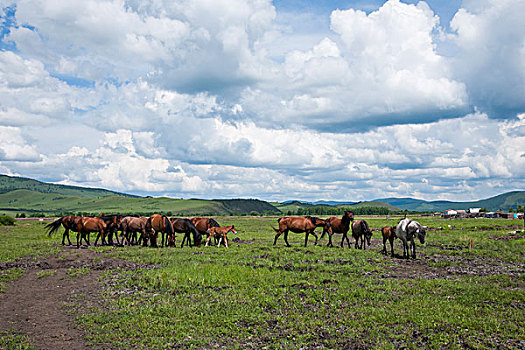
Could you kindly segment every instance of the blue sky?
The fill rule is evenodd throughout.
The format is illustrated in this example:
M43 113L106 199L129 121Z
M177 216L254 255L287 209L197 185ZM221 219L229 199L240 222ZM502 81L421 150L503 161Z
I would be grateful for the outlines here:
M0 8L0 172L64 184L101 187L137 194L183 198L258 198L268 200L366 200L385 197L415 197L425 199L474 200L525 188L525 25L520 15L525 12L524 0L437 1L326 1L184 0L179 2L96 0L53 2L38 0L2 0Z

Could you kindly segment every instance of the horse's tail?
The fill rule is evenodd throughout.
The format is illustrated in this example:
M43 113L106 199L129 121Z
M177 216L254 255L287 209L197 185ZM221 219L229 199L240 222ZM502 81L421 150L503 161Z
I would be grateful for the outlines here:
M278 233L280 231L277 229L272 226L271 227L274 231Z
M371 232L370 227L369 229L368 223L364 220L361 221L361 227L362 225L363 232Z
M49 236L50 236L58 230L62 224L64 217L61 217L53 222L46 225L45 228L45 229L49 229L49 233L48 231Z
M209 218L209 222L212 228L213 227L220 227L220 226L217 221L211 218Z
M170 236L174 234L173 227L171 223L171 222L167 216L163 215L162 217L163 217L167 231L168 235L170 235Z

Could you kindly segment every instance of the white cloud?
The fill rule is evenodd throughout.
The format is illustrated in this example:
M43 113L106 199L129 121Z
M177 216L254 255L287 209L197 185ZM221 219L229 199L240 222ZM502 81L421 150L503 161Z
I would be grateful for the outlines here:
M38 151L35 147L27 143L27 142L22 135L21 128L0 126L0 161L22 161L31 162L38 161L40 158Z
M525 23L522 15L525 11L525 1L519 0L484 0L480 1L464 1L463 6L456 14L451 22L451 28L456 32L450 39L457 45L458 54L452 58L454 75L466 83L472 103L491 116L509 118L525 110Z

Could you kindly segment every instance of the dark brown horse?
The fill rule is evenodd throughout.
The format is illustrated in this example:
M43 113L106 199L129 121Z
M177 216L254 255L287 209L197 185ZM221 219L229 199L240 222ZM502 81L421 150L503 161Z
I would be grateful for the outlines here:
M305 248L307 245L308 237L311 233L315 238L316 240L314 244L315 246L317 244L318 238L314 231L318 227L324 227L327 223L326 221L315 217L307 216L305 217L284 217L278 219L279 229L272 227L276 232L273 246L276 245L277 240L280 235L284 233L284 240L287 246L290 247L287 239L289 230L295 233L300 233L305 232Z
M194 234L193 235L194 246L200 247L202 243L202 236L190 219L182 218L170 218L171 224L172 222L173 231L179 233L185 233L182 241L181 248L182 248L187 240L190 247L192 247L191 239L190 234ZM173 240L168 242L168 246L175 246L174 237Z
M137 244L137 233L140 232L142 240L146 235L146 226L147 218L143 217L136 217L128 216L121 219L120 224L120 228L122 232L122 236L127 240L128 245L132 245Z
M65 230L63 234L62 245L65 245L65 239L67 236L68 245L71 245L69 234L69 230L79 233L78 229L78 225L81 221L81 217L73 216L72 215L68 216L59 218L53 222L46 225L44 229L49 229L49 237L59 229L62 224ZM78 236L77 239L78 241Z
M224 245L225 243L226 248L228 248L228 244L227 235L230 232L237 234L237 232L233 224L232 226L218 227L213 227L208 230L208 237L206 240L206 245L207 247L209 242L212 237L219 237L219 242L217 246L220 246L222 240L224 240Z
M387 239L390 243L391 249L391 255L394 256L393 243L394 239L397 237L396 234L396 226L391 227L387 226L386 226L381 229L383 238L383 248L382 253L386 255L387 254L386 247L386 243Z
M331 217L326 220L329 223L323 228L323 232L321 236L321 240L328 232L329 240L327 246L333 246L332 241L332 235L335 233L342 233L343 237L341 243L341 247L343 247L345 238L349 247L350 247L348 236L348 232L350 228L350 224L354 217L354 213L351 211L345 211L341 219L335 217Z
M352 231L352 235L356 241L355 244L355 249L366 249L366 242L370 247L371 236L372 238L372 232L369 228L368 223L364 220L354 220L351 225ZM361 240L361 244L359 246L359 240Z
M174 243L174 233L172 225L170 221L167 216L158 214L154 214L147 219L146 225L146 229L149 234L150 244L153 247L157 247L158 232L162 233L161 247L164 247L165 243L165 234L169 235L168 236L166 242L171 239L172 239ZM147 245L147 241L146 236L142 244L145 246Z

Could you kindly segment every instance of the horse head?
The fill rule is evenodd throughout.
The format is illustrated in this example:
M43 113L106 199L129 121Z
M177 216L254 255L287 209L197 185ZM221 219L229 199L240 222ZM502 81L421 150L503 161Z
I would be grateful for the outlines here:
M371 244L371 238L373 233L369 228L367 224L364 231L364 237L366 240L368 245L370 246Z
M424 226L419 225L418 229L416 230L416 234L421 244L423 244L425 243L426 231Z
M342 216L347 217L351 220L354 218L354 214L353 211L344 211L344 215Z
M232 232L233 234L237 234L237 230L235 229L234 225L232 225L230 230L227 232Z

